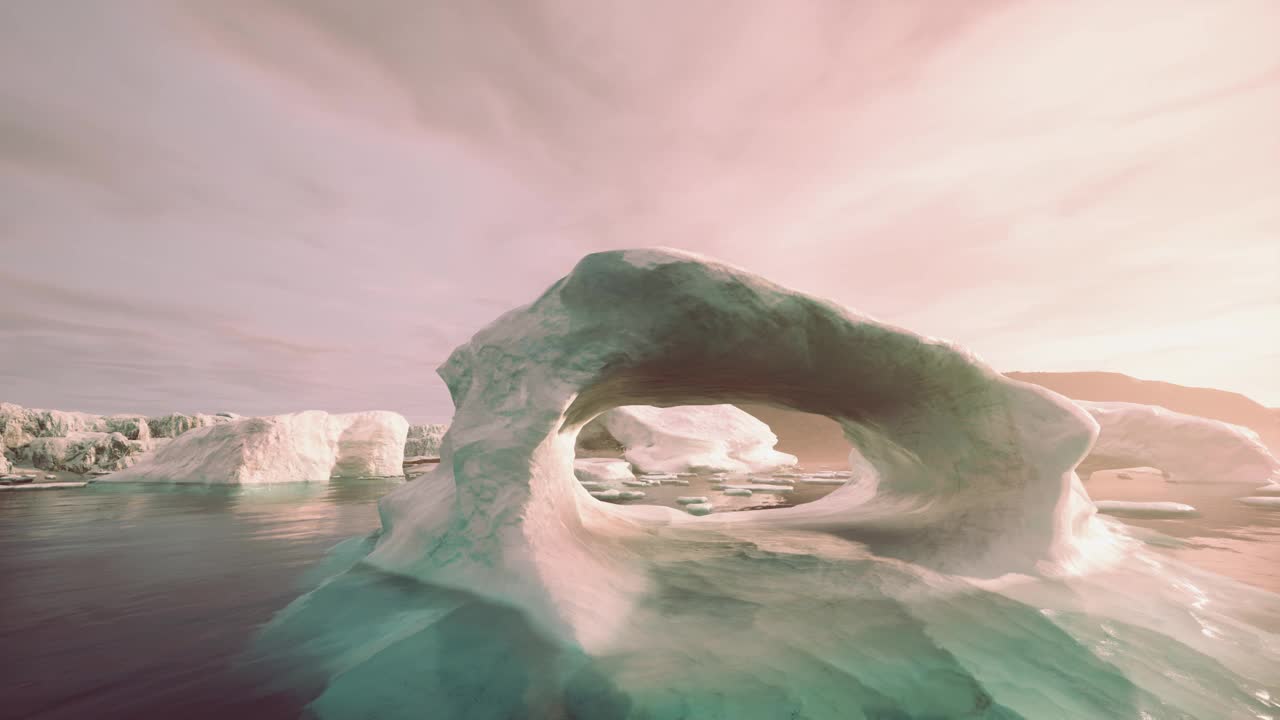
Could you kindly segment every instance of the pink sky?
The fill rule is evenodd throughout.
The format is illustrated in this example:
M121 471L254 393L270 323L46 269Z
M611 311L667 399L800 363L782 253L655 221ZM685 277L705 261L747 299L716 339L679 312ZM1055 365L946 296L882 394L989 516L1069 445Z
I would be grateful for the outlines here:
M102 410L230 409L244 412L385 407L419 418L446 419L451 408L433 367L456 345L503 310L531 299L588 251L660 244L709 254L917 331L962 342L1001 370L1115 370L1146 378L1235 390L1280 406L1280 42L1280 2L1259 1L897 2L419 3L405 0L229 2L0 5L0 288L0 398L36 405Z

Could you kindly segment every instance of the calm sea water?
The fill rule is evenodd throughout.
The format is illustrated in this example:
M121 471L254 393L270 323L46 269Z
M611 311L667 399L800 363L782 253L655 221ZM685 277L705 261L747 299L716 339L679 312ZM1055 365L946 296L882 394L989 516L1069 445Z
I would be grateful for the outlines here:
M81 490L0 493L0 699L0 718L269 718L297 716L312 698L305 690L279 690L273 680L289 670L261 660L247 662L245 652L265 622L324 576L324 562L336 543L377 529L376 501L400 481L360 480L327 485L251 489L94 484ZM1161 551L1258 586L1280 592L1280 513L1236 504L1241 487L1173 485L1146 476L1126 481L1099 474L1087 485L1095 498L1173 500L1201 507L1201 518L1178 520L1125 521L1144 527ZM668 493L689 494L702 488L681 488Z
M312 486L249 489L95 484L83 489L0 493L0 644L5 668L0 675L0 718L285 717L296 715L307 699L267 690L273 668L242 665L238 659L258 628L305 589L308 573L338 541L373 531L379 525L375 502L399 481L359 480Z

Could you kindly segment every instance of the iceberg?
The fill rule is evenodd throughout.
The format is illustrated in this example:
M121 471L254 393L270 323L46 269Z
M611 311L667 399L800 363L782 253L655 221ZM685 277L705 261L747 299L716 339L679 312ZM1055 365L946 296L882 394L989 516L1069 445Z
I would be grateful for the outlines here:
M66 471L83 474L95 472L121 470L137 462L139 457L150 448L146 441L130 440L120 433L72 431L66 437L35 437L28 446L28 454L34 467L44 470Z
M410 425L405 446L405 457L439 458L440 443L448 428L448 424L428 424L426 425Z
M770 720L778 718L1255 717L1274 713L1265 690L1280 686L1280 644L1257 624L1280 620L1276 598L1157 556L1118 523L1101 520L1073 469L1091 447L1098 425L1081 407L1046 389L1005 378L962 348L883 323L706 258L670 250L632 250L589 255L530 305L508 312L456 350L439 370L457 408L430 480L399 486L380 501L381 531L367 539L362 560L326 580L280 614L262 636L263 652L294 653L298 687L319 688L309 711L317 717L412 718L424 712L457 720L503 717ZM856 478L816 501L790 507L697 515L667 507L605 503L617 490L589 492L575 478L575 440L584 426L614 407L760 402L831 417L856 450Z
M604 433L622 448L624 457L642 473L728 472L767 472L798 463L796 456L776 451L777 438L764 422L730 404L665 407L635 405L611 408L582 431L590 437L589 447L609 444L599 436Z
M1220 421L1175 412L1158 406L1121 402L1095 402L1077 401L1100 425L1099 437L1080 471L1148 466L1164 471L1172 482L1266 483L1280 480L1280 463L1252 430Z
M148 429L151 436L157 438L176 438L191 430L230 422L240 417L230 413L208 414L199 413L192 415L188 415L181 413L172 413L168 415L154 417L147 419Z
M165 482L250 485L295 482L328 482L331 477L393 477L403 475L404 446L409 423L397 413L381 411L333 415L317 410L277 416L231 419L185 431L151 456L126 470L104 479L113 482Z

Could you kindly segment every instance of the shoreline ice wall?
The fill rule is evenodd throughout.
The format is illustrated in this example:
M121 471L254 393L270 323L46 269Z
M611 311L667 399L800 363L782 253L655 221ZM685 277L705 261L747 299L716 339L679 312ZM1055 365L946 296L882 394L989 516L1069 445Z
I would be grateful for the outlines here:
M385 411L332 415L319 410L284 415L236 419L185 431L151 457L104 479L111 482L164 482L222 484L265 484L295 482L326 482L335 477L401 476L408 422L399 414Z
M1081 464L1081 474L1096 470L1148 466L1165 471L1173 482L1216 482L1261 485L1271 482L1280 482L1280 463L1252 430L1220 421L1176 412L1158 406L1133 403L1076 401L1099 423L1099 435L1090 453Z
M1007 379L958 347L860 316L840 306L785 289L738 269L672 250L640 250L589 255L534 303L505 314L455 351L440 370L457 408L443 443L441 467L424 482L412 483L389 494L380 504L384 533L366 561L380 568L518 605L546 627L587 644L607 635L644 581L608 550L618 539L647 527L686 527L714 532L817 531L866 542L874 551L945 571L977 576L1068 571L1084 560L1074 541L1097 530L1092 506L1072 470L1092 443L1097 426L1082 409L1048 390ZM579 429L602 412L621 405L689 405L740 401L772 403L837 419L872 472L818 501L787 509L696 518L667 508L611 506L595 501L573 479L574 442Z

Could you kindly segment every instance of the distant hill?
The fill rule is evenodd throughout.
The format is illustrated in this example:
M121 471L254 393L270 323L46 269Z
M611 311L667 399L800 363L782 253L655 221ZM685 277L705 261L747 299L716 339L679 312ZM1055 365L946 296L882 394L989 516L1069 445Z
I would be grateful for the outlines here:
M1280 452L1280 409L1269 408L1241 394L1217 389L1185 386L1159 381L1142 380L1118 373L1089 371L1085 372L1009 372L1004 374L1010 378L1043 386L1070 398L1079 400L1132 402L1161 406L1174 411L1215 419L1251 428L1276 452Z

